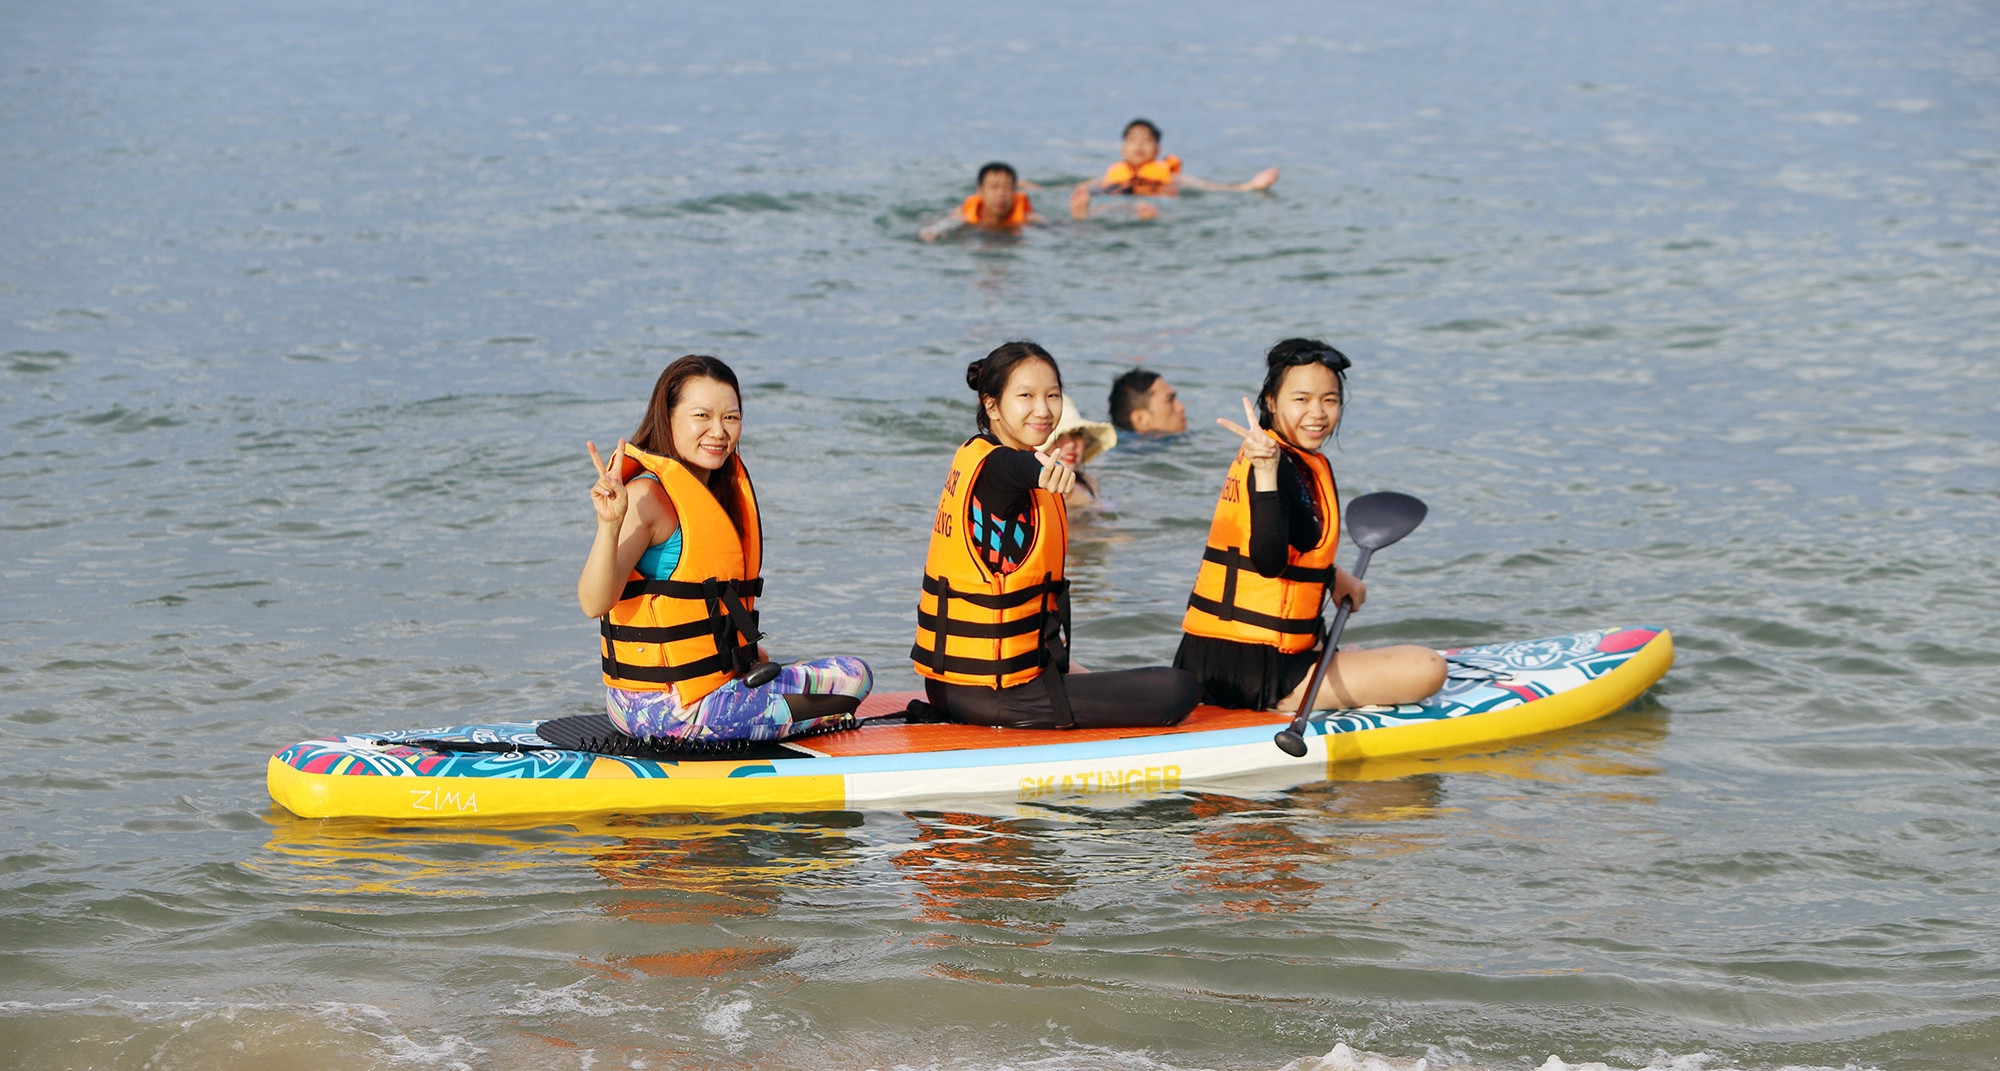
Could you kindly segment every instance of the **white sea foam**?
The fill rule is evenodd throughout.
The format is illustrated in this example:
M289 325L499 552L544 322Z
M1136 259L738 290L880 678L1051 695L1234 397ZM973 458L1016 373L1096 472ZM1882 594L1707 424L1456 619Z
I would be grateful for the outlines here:
M748 997L725 1001L701 1013L699 1021L704 1030L727 1041L739 1041L748 1035L743 1020L753 1006Z
M437 1068L441 1071L468 1071L484 1065L488 1051L458 1033L407 1030L380 1007L362 1002L324 1001L305 1004L275 1002L139 1001L106 997L39 1003L16 1001L0 1002L0 1016L67 1016L73 1026L100 1020L114 1024L108 1034L93 1038L91 1029L66 1029L65 1058L89 1057L97 1043L120 1049L135 1045L152 1050L152 1062L170 1065L184 1059L203 1060L218 1052L244 1053L264 1050L317 1028L329 1030L335 1047L354 1049L353 1058L370 1066ZM30 1051L23 1066L35 1066L44 1053Z
M550 988L531 983L516 987L516 1003L495 1010L497 1014L532 1018L553 1016L558 1018L573 1017L604 1018L628 1012L649 1013L654 1010L649 1006L620 1001L592 988L595 979L585 978L565 986Z
M868 1071L1213 1071L1205 1067L1167 1062L1142 1052L1124 1052L1091 1046L1074 1046L1041 1058L972 1063L894 1064ZM1355 1049L1341 1042L1323 1056L1305 1057L1281 1065L1273 1071L1508 1071L1520 1065L1511 1063L1503 1067L1462 1058L1436 1048L1425 1057L1401 1057ZM1656 1054L1643 1062L1629 1067L1598 1062L1571 1063L1556 1055L1550 1055L1535 1071L1875 1071L1850 1065L1841 1068L1788 1065L1780 1067L1743 1067L1719 1062L1706 1052L1678 1055Z
M1427 1057L1407 1058L1356 1050L1341 1042L1324 1056L1299 1060L1284 1065L1277 1071L1501 1071L1491 1066L1459 1058L1435 1049ZM1549 1055L1536 1071L1865 1071L1853 1065L1840 1068L1788 1065L1781 1068L1743 1067L1715 1062L1716 1058L1705 1052L1678 1055L1656 1054L1643 1064L1629 1067L1598 1062L1571 1063L1554 1054Z

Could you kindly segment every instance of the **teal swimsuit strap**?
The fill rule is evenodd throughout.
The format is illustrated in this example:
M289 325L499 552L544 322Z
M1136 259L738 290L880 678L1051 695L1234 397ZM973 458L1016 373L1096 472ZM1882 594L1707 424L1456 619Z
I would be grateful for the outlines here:
M650 579L663 579L670 576L679 563L681 555L681 531L678 527L665 541L648 546L635 565L635 571ZM650 479L660 483L658 476L648 471L633 477L633 481L640 479Z

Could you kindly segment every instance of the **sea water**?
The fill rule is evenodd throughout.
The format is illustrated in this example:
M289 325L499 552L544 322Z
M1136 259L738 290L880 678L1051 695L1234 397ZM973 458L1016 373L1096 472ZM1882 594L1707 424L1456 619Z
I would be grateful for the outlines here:
M2000 1068L2000 29L1992 5L1948 1L1111 5L101 2L0 8L0 1064L12 1067L1029 1068L1035 1069ZM1291 334L1326 338L1356 362L1334 464L1345 494L1396 488L1430 503L1428 523L1375 560L1355 640L1446 646L1634 623L1672 627L1680 662L1629 710L1576 730L1329 781L795 814L621 816L459 827L289 818L264 793L267 755L314 734L578 714L600 705L594 630L570 594L592 528L584 444L630 433L660 368L683 352L716 353L743 376L746 455L768 514L768 643L779 657L856 653L903 690L923 543L947 455L973 424L963 365L1010 337L1048 345L1087 415L1128 367L1161 370L1189 404L1191 433L1092 462L1116 509L1078 516L1071 548L1080 662L1110 668L1168 660L1214 498L1264 347ZM1193 175L1228 182L1280 166L1273 192L1164 201L1158 221L1065 219L1066 187L1101 171L1133 116L1152 118ZM1019 167L1048 226L920 244L989 158Z

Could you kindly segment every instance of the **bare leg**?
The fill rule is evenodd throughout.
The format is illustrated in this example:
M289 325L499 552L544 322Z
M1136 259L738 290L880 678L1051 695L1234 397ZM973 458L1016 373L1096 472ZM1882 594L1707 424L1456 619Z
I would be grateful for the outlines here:
M1339 709L1363 706L1414 703L1433 694L1443 686L1448 669L1444 660L1435 650L1413 645L1374 649L1349 649L1336 652L1312 709ZM1309 677L1292 690L1278 705L1279 712L1295 713Z

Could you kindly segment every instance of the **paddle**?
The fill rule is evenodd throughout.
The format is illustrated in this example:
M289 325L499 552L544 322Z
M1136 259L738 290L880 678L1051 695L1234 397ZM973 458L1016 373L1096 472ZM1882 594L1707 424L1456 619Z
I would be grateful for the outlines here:
M1351 574L1357 579L1364 577L1372 552L1397 542L1419 526L1427 514L1427 506L1416 497L1396 492L1375 492L1355 498L1349 503L1346 513L1346 527L1359 552ZM1295 716L1287 728L1275 734L1274 740L1280 749L1295 757L1302 757L1308 752L1303 733L1352 607L1350 600L1342 599L1328 632L1324 648L1308 681Z

